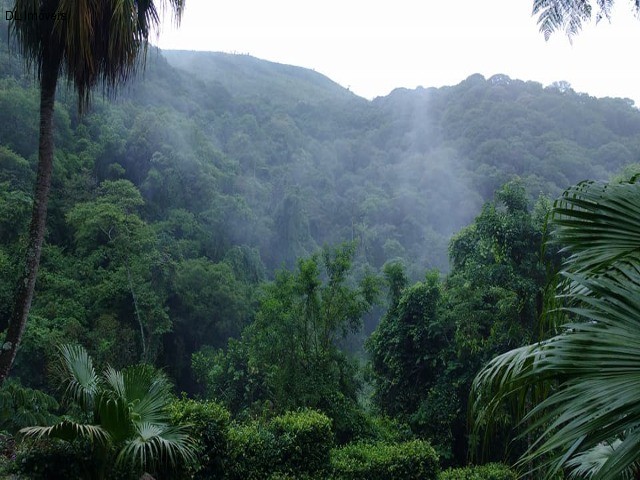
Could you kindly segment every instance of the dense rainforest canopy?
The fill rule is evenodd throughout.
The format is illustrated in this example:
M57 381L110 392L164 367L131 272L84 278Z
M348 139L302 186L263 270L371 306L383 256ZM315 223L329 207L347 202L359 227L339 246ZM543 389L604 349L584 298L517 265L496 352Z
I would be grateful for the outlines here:
M577 181L635 174L640 160L640 112L626 99L597 99L574 91L565 81L546 86L498 75L487 79L474 74L456 86L397 91L369 102L315 72L239 55L152 50L144 73L113 98L96 94L91 109L80 116L72 89L59 89L54 119L56 150L46 241L30 320L12 375L23 384L9 383L4 392L20 391L41 413L0 417L6 431L53 422L56 415L77 413L67 400L60 405L51 397L58 384L50 369L60 361L60 344L83 344L99 371L137 371L129 366L143 361L160 368L164 395L170 379L181 390L220 403L177 400L171 411L174 419L199 426L202 418L215 418L218 430L204 429L199 441L215 445L223 431L230 450L186 468L202 477L247 478L247 470L282 468L284 473L304 467L269 461L273 452L249 450L250 439L278 443L291 428L312 425L319 445L346 445L330 460L337 472L362 454L360 441L380 442L380 455L391 457L406 450L425 464L462 465L468 460L470 436L466 417L471 383L478 370L495 355L537 340L548 280L562 258L555 247L543 248L546 218L552 199ZM6 329L26 234L37 154L38 92L32 78L23 73L22 61L6 44L6 24L0 23L0 325ZM521 441L509 442L514 420L507 409L495 411L498 420L491 460L513 460L527 448ZM5 402L6 408L24 409L20 402ZM110 392L108 381L94 395Z

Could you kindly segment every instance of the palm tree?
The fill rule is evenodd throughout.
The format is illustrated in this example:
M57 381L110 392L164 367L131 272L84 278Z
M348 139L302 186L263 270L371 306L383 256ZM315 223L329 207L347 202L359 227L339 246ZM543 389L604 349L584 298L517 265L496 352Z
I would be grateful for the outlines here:
M92 89L101 82L107 90L113 90L133 74L141 64L140 51L145 53L150 32L158 27L160 20L158 8L152 0L103 0L90 2L82 0L15 0L10 30L28 64L34 68L40 83L40 116L38 165L32 215L29 231L24 270L18 283L13 308L5 338L0 349L0 385L6 378L15 358L26 324L33 296L45 231L46 216L53 166L53 115L56 89L59 76L62 72L78 92L80 111L87 107ZM185 0L161 0L161 9L169 5L175 19L179 22Z
M583 23L591 20L594 16L594 10L596 22L605 19L610 20L615 0L596 0L595 2L591 0L533 0L533 14L538 16L538 23L541 31L547 40L554 31L564 31L569 38L576 34L581 30ZM640 13L640 1L633 0L632 6L636 13Z
M556 325L556 335L542 342L513 350L493 359L477 376L472 387L472 414L476 428L490 422L492 415L503 401L511 400L524 415L521 423L524 439L536 437L520 460L520 465L531 471L538 471L536 478L550 478L562 469L577 478L604 479L640 478L640 403L637 398L640 387L640 185L632 182L610 185L587 182L567 190L554 206L551 221L556 239L570 255L560 273L564 280L557 298L564 305L557 312L564 323Z
M90 423L82 423L69 420L64 420L52 426L39 426L23 428L20 432L28 437L40 438L45 437L57 438L71 442L80 439L88 439L93 446L94 460L93 478L108 478L114 467L126 467L140 474L146 471L152 471L162 465L174 466L180 462L194 461L193 442L182 427L170 425L167 407L171 400L170 385L165 376L148 365L136 365L120 371L107 367L101 375L96 374L92 361L85 349L79 346L64 345L59 348L60 357L57 372L65 389L65 402L80 408Z

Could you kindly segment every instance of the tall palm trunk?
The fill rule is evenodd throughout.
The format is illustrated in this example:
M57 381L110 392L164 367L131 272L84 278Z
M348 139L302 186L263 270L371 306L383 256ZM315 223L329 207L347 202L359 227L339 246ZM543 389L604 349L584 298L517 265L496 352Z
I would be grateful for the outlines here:
M40 113L38 166L35 193L24 269L20 276L14 299L14 304L4 342L0 348L0 386L6 378L13 363L24 332L33 296L40 260L45 230L48 200L52 176L54 147L53 134L53 119L55 95L61 60L60 55L51 48L45 47L40 75Z

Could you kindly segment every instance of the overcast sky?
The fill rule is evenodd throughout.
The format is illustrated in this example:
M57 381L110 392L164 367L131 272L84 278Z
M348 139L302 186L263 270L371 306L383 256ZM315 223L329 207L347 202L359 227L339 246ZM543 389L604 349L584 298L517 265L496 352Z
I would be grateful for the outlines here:
M179 30L165 24L158 44L163 48L214 51L249 54L262 59L314 69L363 97L370 98L387 94L396 87L439 86L456 84L475 72L488 77L499 72L518 79L539 81L545 85L557 80L569 81L575 90L597 96L616 96L632 98L640 107L640 69L638 65L637 48L640 44L640 23L631 12L631 0L618 0L611 24L605 21L596 26L589 26L570 44L565 36L557 34L546 43L531 13L532 0L396 0L392 1L374 0L236 0L230 1L186 0L185 14Z

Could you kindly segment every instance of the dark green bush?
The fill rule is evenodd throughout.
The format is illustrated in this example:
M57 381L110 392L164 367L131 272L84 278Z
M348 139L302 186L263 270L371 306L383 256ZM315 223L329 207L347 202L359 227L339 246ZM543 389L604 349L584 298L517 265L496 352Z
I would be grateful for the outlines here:
M367 414L358 404L355 400L347 397L339 392L327 397L324 402L316 406L332 420L335 437L337 444L342 445L355 441L371 438L371 432L372 428Z
M91 452L88 444L80 442L70 443L54 439L42 439L35 441L25 441L17 448L15 460L15 468L19 476L35 480L62 480L87 478L92 465Z
M12 379L8 379L0 388L0 430L15 434L22 428L33 425L51 425L59 419L53 414L59 407L58 402L51 396L41 391L22 386L18 380Z
M367 415L367 429L360 433L359 440L372 442L397 443L407 441L415 438L409 426L400 422L397 420L386 416L374 415Z
M170 411L172 422L177 425L190 425L190 435L196 440L196 463L184 466L174 473L175 478L216 479L224 478L224 463L227 453L227 436L230 423L230 412L220 404L210 401L199 401L183 398L173 402L170 407Z
M278 470L281 460L280 446L273 432L263 423L255 421L244 425L232 425L228 432L228 461L226 469L226 475L229 480L257 480L267 478Z
M436 480L439 469L437 454L428 442L417 440L394 444L382 443L354 443L332 451L331 463L334 480L387 480L392 479L413 480Z
M16 450L17 447L16 440L12 435L0 433L0 479L9 478L13 478L9 475L17 473L17 466L15 462Z
M356 442L381 442L394 443L408 440L414 437L409 426L400 423L388 417L373 415L365 411L356 401L338 393L329 397L328 401L319 409L332 420L336 443L340 445Z
M294 473L313 473L325 470L329 464L330 451L333 445L333 435L331 427L331 420L325 415L312 409L298 412L288 412L281 416L274 418L270 423L269 428L274 434L280 447L281 459L279 471Z
M331 420L323 414L311 409L297 412L289 412L274 418L268 423L255 421L242 425L233 425L229 430L227 478L234 480L240 479L288 478L313 476L328 469L330 451L333 444L333 434L331 428Z
M437 480L516 480L517 476L516 473L507 466L503 464L496 463L486 464L487 465L459 468L451 468L441 473Z

